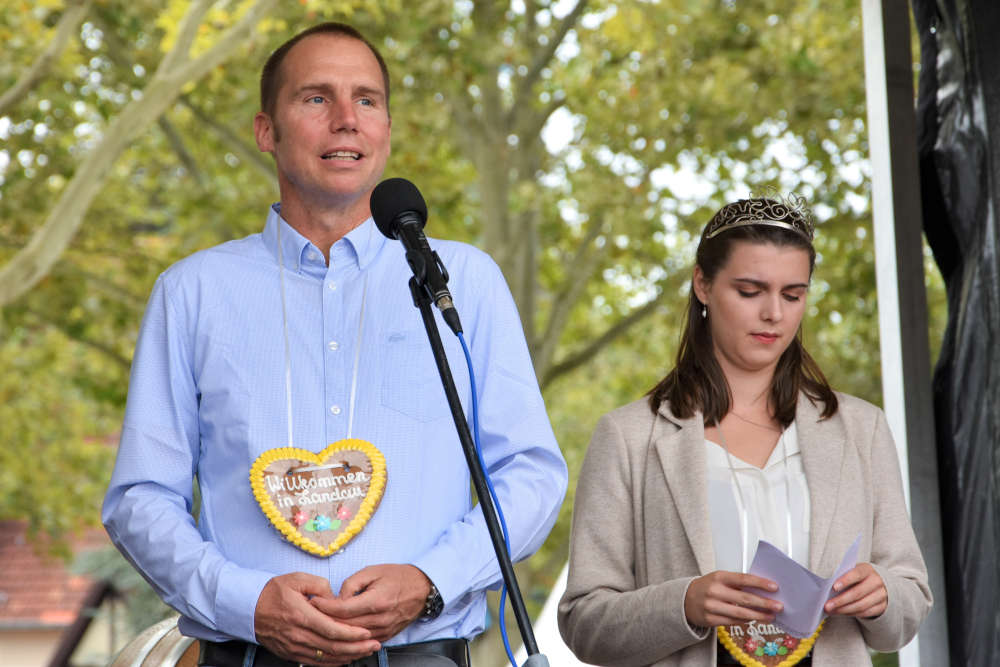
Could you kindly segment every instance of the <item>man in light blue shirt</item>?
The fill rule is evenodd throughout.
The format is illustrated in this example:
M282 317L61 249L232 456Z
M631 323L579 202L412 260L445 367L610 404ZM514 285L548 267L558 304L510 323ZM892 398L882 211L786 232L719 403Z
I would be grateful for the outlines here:
M202 641L202 665L336 665L421 664L468 664L465 640L482 631L486 617L485 590L501 581L480 508L471 506L468 472L422 324L407 285L410 274L401 244L381 236L370 217L369 196L382 174L390 149L389 84L384 62L373 46L349 26L324 23L298 35L272 54L261 77L262 110L255 117L256 143L276 159L281 202L270 209L263 232L194 254L161 274L152 292L136 349L118 458L101 516L113 541L169 604L181 612L180 630ZM480 405L483 455L507 519L514 559L523 559L539 547L553 525L566 489L567 471L548 422L514 304L499 269L487 255L463 243L431 241L451 275L450 288L462 318L477 378L471 388L460 343L448 334L444 342L464 406L469 410L474 390ZM250 469L263 453L290 445L316 453L345 437L368 441L384 455L387 479L382 500L360 532L335 554L323 558L298 547L277 531L251 490ZM202 493L198 521L190 516L194 478ZM407 655L427 652L427 663Z

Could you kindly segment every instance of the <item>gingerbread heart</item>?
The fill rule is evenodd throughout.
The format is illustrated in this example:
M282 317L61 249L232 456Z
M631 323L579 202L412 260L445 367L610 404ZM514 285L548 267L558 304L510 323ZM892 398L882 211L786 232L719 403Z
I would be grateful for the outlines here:
M744 667L791 667L804 658L809 652L823 626L822 622L810 637L801 640L785 632L775 625L758 623L754 621L728 626L717 626L719 640L730 654Z
M251 468L250 482L255 498L266 516L284 537L303 550L319 556L328 556L334 554L361 531L374 513L381 499L387 480L385 459L381 452L366 440L346 439L331 444L317 454L299 448L285 447L269 450L260 455Z

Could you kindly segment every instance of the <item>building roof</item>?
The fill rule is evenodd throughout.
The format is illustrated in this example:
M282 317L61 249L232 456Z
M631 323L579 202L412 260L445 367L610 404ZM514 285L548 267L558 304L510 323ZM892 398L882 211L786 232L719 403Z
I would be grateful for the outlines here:
M27 522L8 520L0 522L0 630L20 628L59 628L71 625L77 617L85 599L97 582L89 577L71 573L68 561L47 553L44 545L29 541L26 534ZM102 529L90 529L69 540L71 551L75 554L105 546L110 542Z

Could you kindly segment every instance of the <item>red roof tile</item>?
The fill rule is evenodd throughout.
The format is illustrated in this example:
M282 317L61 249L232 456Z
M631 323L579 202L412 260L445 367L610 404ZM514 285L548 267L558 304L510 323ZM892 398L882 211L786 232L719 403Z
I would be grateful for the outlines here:
M26 536L26 523L21 521L0 521L0 628L45 626L52 627L68 626L75 620L85 596L95 583L91 578L71 573L67 561L45 553L44 548L29 541ZM103 530L92 529L69 541L74 554L108 545L109 541Z

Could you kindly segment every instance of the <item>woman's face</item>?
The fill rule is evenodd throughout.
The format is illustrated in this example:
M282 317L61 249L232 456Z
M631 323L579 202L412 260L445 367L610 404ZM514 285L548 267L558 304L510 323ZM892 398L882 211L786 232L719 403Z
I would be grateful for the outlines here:
M795 337L804 313L805 299L810 277L809 255L807 251L797 247L739 241L733 245L729 259L709 284L698 266L694 269L694 287L697 298L707 307L716 358L728 376L733 372L772 372L782 354Z

